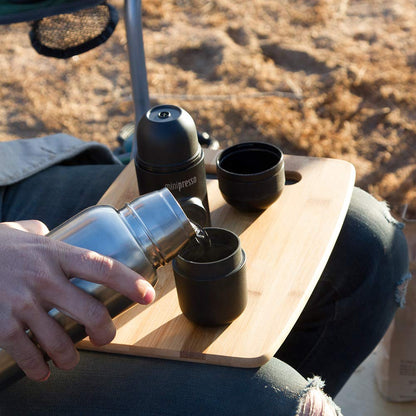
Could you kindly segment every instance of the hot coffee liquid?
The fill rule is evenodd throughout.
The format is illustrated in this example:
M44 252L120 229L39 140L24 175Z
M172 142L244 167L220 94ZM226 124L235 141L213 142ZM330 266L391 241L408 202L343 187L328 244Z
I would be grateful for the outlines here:
M195 231L195 236L181 252L181 256L188 261L203 263L215 262L223 259L232 254L235 249L228 241L224 241L220 238L216 238L216 234L211 236L206 230L193 223L191 224Z
M197 224L191 221L190 221L193 228L195 232L195 236L193 241L200 245L201 246L205 249L209 249L210 246L211 248L211 239L206 230L205 230Z

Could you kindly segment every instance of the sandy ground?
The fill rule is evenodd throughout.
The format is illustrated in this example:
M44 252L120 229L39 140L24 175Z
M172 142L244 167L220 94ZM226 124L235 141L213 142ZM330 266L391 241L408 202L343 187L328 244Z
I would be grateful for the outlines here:
M143 17L146 57L151 104L168 103L183 106L194 118L199 130L207 132L225 146L241 141L255 140L273 142L289 154L342 158L353 163L357 171L357 184L381 199L386 199L397 213L405 202L411 205L407 215L416 217L416 5L414 0L239 0L143 0ZM124 23L122 18L113 36L103 45L91 51L67 60L59 60L38 55L31 46L26 23L0 27L1 44L0 53L0 141L40 136L62 131L87 140L95 140L115 147L119 129L134 118L130 84ZM123 18L122 0L112 0Z

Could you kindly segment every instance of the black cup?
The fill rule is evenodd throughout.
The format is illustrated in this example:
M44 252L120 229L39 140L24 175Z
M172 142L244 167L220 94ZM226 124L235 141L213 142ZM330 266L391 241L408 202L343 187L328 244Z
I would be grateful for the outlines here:
M283 190L285 182L284 160L282 151L276 146L268 143L258 142L245 142L230 147L221 152L216 162L216 165L219 188L225 200L231 205L238 209L245 211L260 211L265 209L278 199Z
M211 227L204 229L210 240L209 244L205 241L192 240L187 245L173 261L173 268L180 307L184 315L191 321L197 324L207 326L213 326L229 324L239 316L245 309L247 302L246 259L245 252L242 250L238 236L232 232L224 229Z

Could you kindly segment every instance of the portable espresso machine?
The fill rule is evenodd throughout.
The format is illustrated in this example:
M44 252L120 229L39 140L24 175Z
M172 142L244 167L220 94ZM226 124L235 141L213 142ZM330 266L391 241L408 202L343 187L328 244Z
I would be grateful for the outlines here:
M206 183L206 175L204 161L204 154L198 140L197 130L194 121L188 112L179 107L171 105L158 105L146 112L139 121L136 131L137 152L135 158L135 164L140 194L144 194L165 187L171 191L190 220L202 227L210 226L210 219Z

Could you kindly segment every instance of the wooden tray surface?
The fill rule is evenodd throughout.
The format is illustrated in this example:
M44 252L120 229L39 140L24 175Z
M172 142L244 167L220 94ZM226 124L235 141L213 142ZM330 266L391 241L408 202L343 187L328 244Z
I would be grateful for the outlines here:
M285 170L289 178L301 179L296 183L286 186L280 198L263 213L241 213L227 204L220 194L216 180L208 180L208 191L212 225L226 228L238 234L243 248L247 254L248 304L242 315L230 325L216 328L204 328L193 324L184 317L179 307L171 265L158 270L159 281L156 286L157 300L150 306L136 305L115 319L117 334L112 343L103 347L96 347L86 339L77 344L80 348L110 352L242 367L257 367L268 361L278 349L293 326L305 305L324 268L340 230L347 211L355 179L355 170L351 164L342 160L314 158L285 155ZM102 198L100 203L110 203L118 207L138 195L134 167L131 162ZM206 155L207 171L212 171L215 154Z

